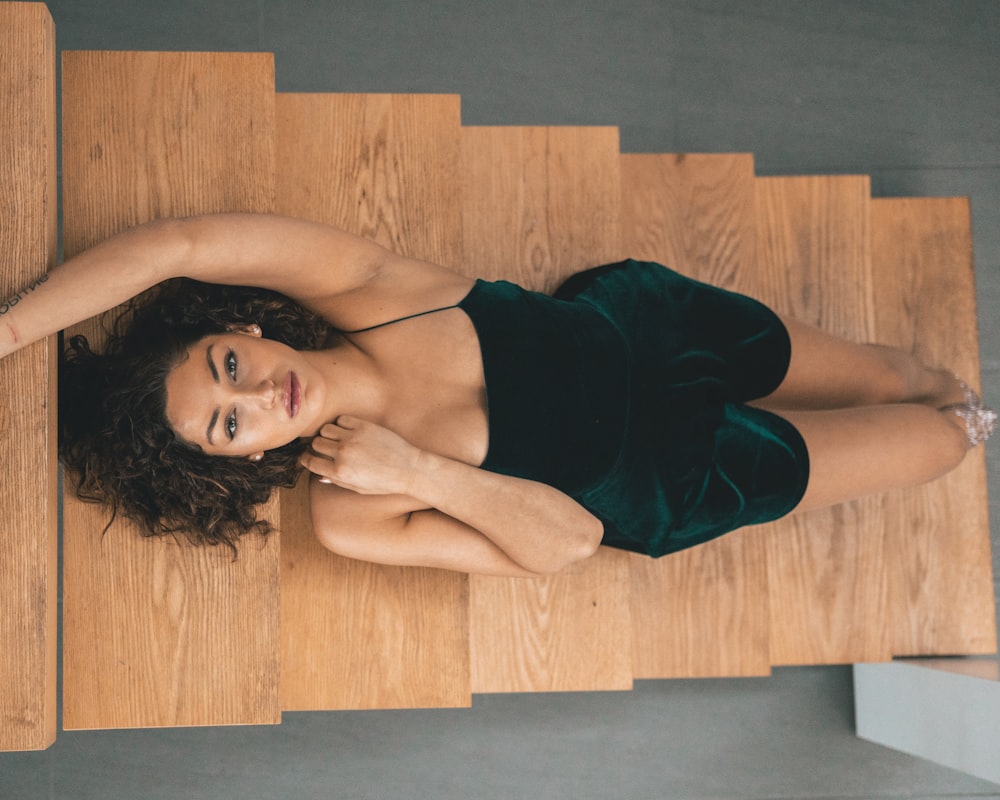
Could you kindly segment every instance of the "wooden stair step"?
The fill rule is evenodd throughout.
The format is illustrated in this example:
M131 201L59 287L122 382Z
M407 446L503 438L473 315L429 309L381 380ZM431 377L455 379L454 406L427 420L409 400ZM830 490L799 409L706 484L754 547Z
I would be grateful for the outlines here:
M468 657L468 576L440 570L390 567L341 558L324 549L313 536L309 516L307 480L282 499L282 548L281 643L283 672L281 702L285 710L470 706L471 702ZM318 220L373 239L395 251L447 265L461 265L461 212L456 180L459 149L460 99L453 95L326 95L282 94L277 96L278 212Z
M70 487L64 500L64 724L67 729L268 723L279 722L279 537L245 541L236 562L225 548L195 548L169 540L148 541L119 519L102 535L107 520L99 507L79 502ZM131 225L155 218L221 211L272 212L274 191L273 131L274 113L273 58L264 54L66 52L63 60L64 248L67 257ZM101 340L96 320L72 330ZM277 524L279 507L274 499L265 513Z
M767 563L764 537L754 530L748 530L657 560L632 555L630 567L633 666L636 678L720 677L765 675L769 673ZM691 277L732 290L753 293L756 278L754 164L751 155L657 154L622 154L622 219L624 251L635 258L660 262Z
M994 591L991 566L985 461L983 447L970 452L960 468L936 482L887 496L887 546L890 591L891 651L898 656L995 653L997 648ZM891 198L872 201L872 219L876 332L879 341L915 352L927 364L949 367L973 384L978 384L979 362L970 212L968 198Z
M472 274L491 279L508 279L534 290L551 292L569 275L583 268L620 258L618 130L614 128L467 128L462 129L462 179L464 262ZM530 580L477 576L470 577L470 627L472 688L474 692L573 691L629 689L632 683L628 597L628 553L603 549L595 557L554 576Z
M4 476L0 484L0 507L3 511L0 581L3 611L0 625L0 750L44 749L54 741L56 734L57 598L58 566L55 353L55 336L23 349L0 364L0 458ZM51 16L43 3L1 2L0 11L0 117L0 205L0 299L0 321L21 292L38 280L56 262L56 98L55 31Z
M888 635L884 497L873 497L775 522L767 534L771 656L774 665L829 664L887 660L891 655ZM870 181L865 176L765 177L757 179L758 267L761 280L758 295L777 310L859 343L875 340L870 224Z

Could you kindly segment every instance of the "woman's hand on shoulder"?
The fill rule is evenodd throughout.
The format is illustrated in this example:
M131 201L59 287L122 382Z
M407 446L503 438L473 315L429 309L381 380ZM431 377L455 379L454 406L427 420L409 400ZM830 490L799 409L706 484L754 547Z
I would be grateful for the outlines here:
M310 450L301 457L301 464L318 477L320 482L333 484L360 494L373 495L408 495L423 452L397 434L378 424L352 416L342 415L333 423L324 425L318 436L313 439Z

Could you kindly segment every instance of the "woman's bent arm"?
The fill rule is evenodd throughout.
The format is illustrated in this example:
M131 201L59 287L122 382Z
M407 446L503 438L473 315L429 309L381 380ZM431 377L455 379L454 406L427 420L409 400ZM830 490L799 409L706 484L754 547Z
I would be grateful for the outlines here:
M333 482L334 487L315 486L313 502L314 522L318 537L333 551L357 558L387 563L442 567L493 574L548 574L592 555L599 546L604 529L599 521L574 500L553 487L533 481L497 474L415 448L384 427L354 418L341 417L335 425L327 425L301 462L322 480Z
M321 484L314 477L311 487L311 507L314 536L329 550L345 557L387 565L429 567L483 575L514 577L539 577L541 573L526 569L513 560L485 536L470 526L433 509L415 508L419 503L409 497L363 496L335 486Z
M601 542L603 527L597 519L571 498L553 487L533 481L493 473L425 452L408 494L450 517L461 521L480 532L519 565L533 572L544 574L557 572L570 564L592 556Z
M314 534L325 547L342 556L389 565L434 567L476 574L515 577L536 577L555 572L593 554L600 542L600 524L578 505L568 517L553 519L548 516L560 506L544 491L545 497L533 496L535 489L550 490L547 486L459 465L468 471L483 473L490 484L486 495L474 491L462 505L474 506L472 515L481 527L488 528L496 540L464 521L433 508L413 508L423 504L411 497L361 496L337 486L324 485L313 479L311 498ZM496 503L498 486L502 497L504 482L516 493L521 513L509 515ZM516 559L502 547L508 547L520 556Z

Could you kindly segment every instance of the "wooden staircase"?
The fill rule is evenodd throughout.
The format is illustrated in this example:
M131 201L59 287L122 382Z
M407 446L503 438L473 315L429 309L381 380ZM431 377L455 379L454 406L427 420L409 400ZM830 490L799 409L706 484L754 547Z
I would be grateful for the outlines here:
M996 648L983 451L978 449L954 474L922 489L881 496L759 527L656 561L608 549L557 576L535 580L491 578L352 562L327 553L311 535L303 486L285 493L267 511L281 535L245 542L235 563L227 552L143 539L119 521L102 537L105 518L67 492L64 501L64 728L278 723L284 710L468 706L474 692L627 690L636 678L767 675L772 666L890 660L894 655L992 653ZM547 292L576 270L628 256L658 260L695 277L759 297L779 309L853 338L899 344L975 379L978 370L969 210L965 199L872 200L865 176L757 178L750 155L620 155L617 128L461 127L458 96L275 95L269 54L66 53L63 62L64 249L67 257L119 230L151 218L227 210L285 213L335 224L407 254L442 263L472 276L508 279ZM3 683L25 689L0 704L0 749L45 748L55 736L54 681L29 682L55 655L55 559L52 534L24 527L3 555ZM25 275L1 275L9 295L53 260L43 245ZM2 502L27 522L47 519L20 494ZM7 575L24 573L47 592L9 594ZM42 637L36 648L23 647L14 623L27 618ZM42 360L29 369L40 387L50 380L55 362ZM26 19L34 4L0 3L0 13ZM34 479L37 488L53 486L51 454ZM17 60L19 71L53 56L30 50ZM37 114L52 110L51 92L32 100ZM47 241L41 229L16 235L38 247ZM5 100L23 78L3 76ZM22 141L38 144L25 124ZM12 401L2 389L0 412Z

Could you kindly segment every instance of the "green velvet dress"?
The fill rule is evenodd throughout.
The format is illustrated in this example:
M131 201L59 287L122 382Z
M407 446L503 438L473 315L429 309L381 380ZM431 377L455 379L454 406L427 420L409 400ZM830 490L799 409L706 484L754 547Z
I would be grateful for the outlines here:
M576 274L551 297L504 282L479 281L460 304L478 333L485 373L490 439L483 469L551 484L574 498L604 523L604 545L659 556L701 543L742 526L769 521L787 514L803 496L808 478L808 454L802 437L787 420L744 404L772 392L784 377L790 358L789 335L777 317L761 303L686 278L658 264L627 261Z

